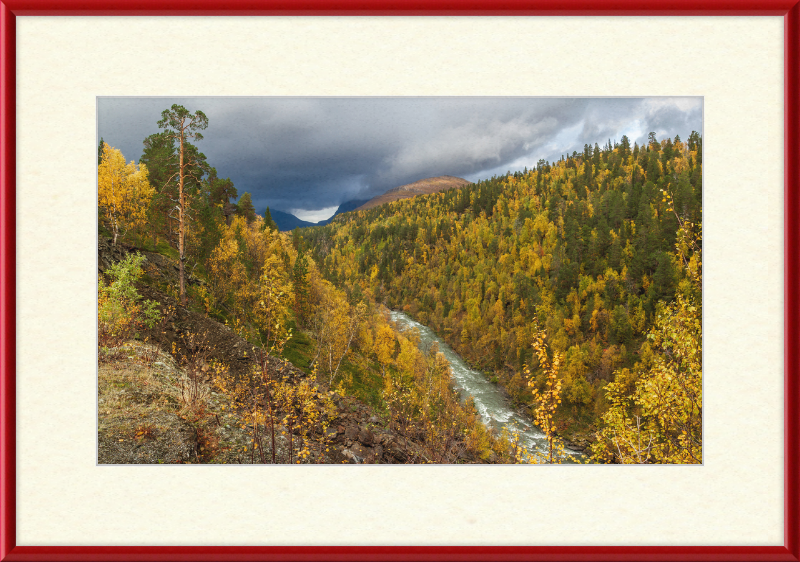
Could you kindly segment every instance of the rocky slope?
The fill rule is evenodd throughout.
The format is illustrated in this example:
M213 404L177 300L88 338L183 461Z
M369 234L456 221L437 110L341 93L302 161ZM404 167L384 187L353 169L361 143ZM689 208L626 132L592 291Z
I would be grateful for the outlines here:
M240 463L259 462L253 453L251 431L230 399L217 389L210 374L201 381L202 408L190 414L180 403L186 377L179 359L192 351L186 348L187 334L205 334L204 342L211 349L205 361L222 363L235 376L249 371L259 350L223 324L179 305L176 299L159 288L174 285L177 278L177 265L164 256L123 246L112 247L108 240L101 239L98 248L99 273L131 252L139 252L147 258L144 281L136 287L143 298L157 302L162 310L168 311L161 324L140 334L141 342L130 342L123 348L100 354L100 368L98 420L99 440L98 463ZM313 380L315 401L335 404L335 413L329 418L327 431L311 435L308 443L311 455L302 462L321 463L405 463L432 462L420 433L413 428L401 428L366 405L350 397L341 396ZM277 378L296 384L310 376L287 362L269 357L269 365ZM467 453L463 443L453 443L445 453L445 462L479 462ZM288 433L285 427L278 426L277 458L288 462ZM192 277L190 283L201 284L202 280Z

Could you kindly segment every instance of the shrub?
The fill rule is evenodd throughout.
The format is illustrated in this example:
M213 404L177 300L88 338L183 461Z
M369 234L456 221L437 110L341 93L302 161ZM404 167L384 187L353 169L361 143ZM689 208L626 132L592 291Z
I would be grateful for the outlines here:
M98 345L101 350L107 350L118 346L135 335L142 326L153 327L158 320L159 314L156 303L148 300L143 301L135 288L135 282L142 274L142 265L146 258L139 254L133 254L110 267L105 272L110 281L107 285L102 276L98 280Z

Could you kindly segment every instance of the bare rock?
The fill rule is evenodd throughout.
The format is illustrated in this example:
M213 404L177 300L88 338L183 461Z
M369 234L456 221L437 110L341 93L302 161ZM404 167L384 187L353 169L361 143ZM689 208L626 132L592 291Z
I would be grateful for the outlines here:
M361 460L358 462L363 462L369 458L372 454L372 450L367 447L362 446L360 443L355 443L350 447L350 451Z
M374 442L374 438L372 433L368 428L364 428L359 431L358 437L358 441L364 445L368 446L372 446Z

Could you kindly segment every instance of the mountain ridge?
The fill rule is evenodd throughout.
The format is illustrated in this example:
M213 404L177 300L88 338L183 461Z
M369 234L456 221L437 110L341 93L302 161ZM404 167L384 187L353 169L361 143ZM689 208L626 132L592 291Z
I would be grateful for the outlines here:
M270 210L271 216L278 227L279 231L290 231L296 228L303 228L315 226L323 226L329 224L336 216L353 210L369 200L350 200L340 204L335 213L329 218L315 223L303 220L290 213L278 210Z
M418 195L425 195L454 188L459 188L473 183L463 178L447 175L443 175L423 179L396 187L368 200L351 200L341 203L332 217L315 223L303 220L290 213L277 210L271 210L271 216L278 227L279 231L289 231L295 228L303 228L315 226L324 226L330 223L336 216L347 212L367 210L384 204L403 199L413 198Z
M445 175L427 178L393 188L378 196L371 199L359 207L355 209L356 211L367 210L383 204L402 199L412 198L418 195L425 195L453 188L459 188L473 183L465 179L453 176Z

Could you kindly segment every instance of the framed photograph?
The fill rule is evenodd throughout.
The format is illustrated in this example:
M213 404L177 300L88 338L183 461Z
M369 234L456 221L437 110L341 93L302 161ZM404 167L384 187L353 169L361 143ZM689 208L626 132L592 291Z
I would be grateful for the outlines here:
M797 226L800 135L798 115L798 3L789 1L762 5L531 4L306 4L220 5L2 4L2 150L0 296L2 300L2 559L286 559L799 560Z

